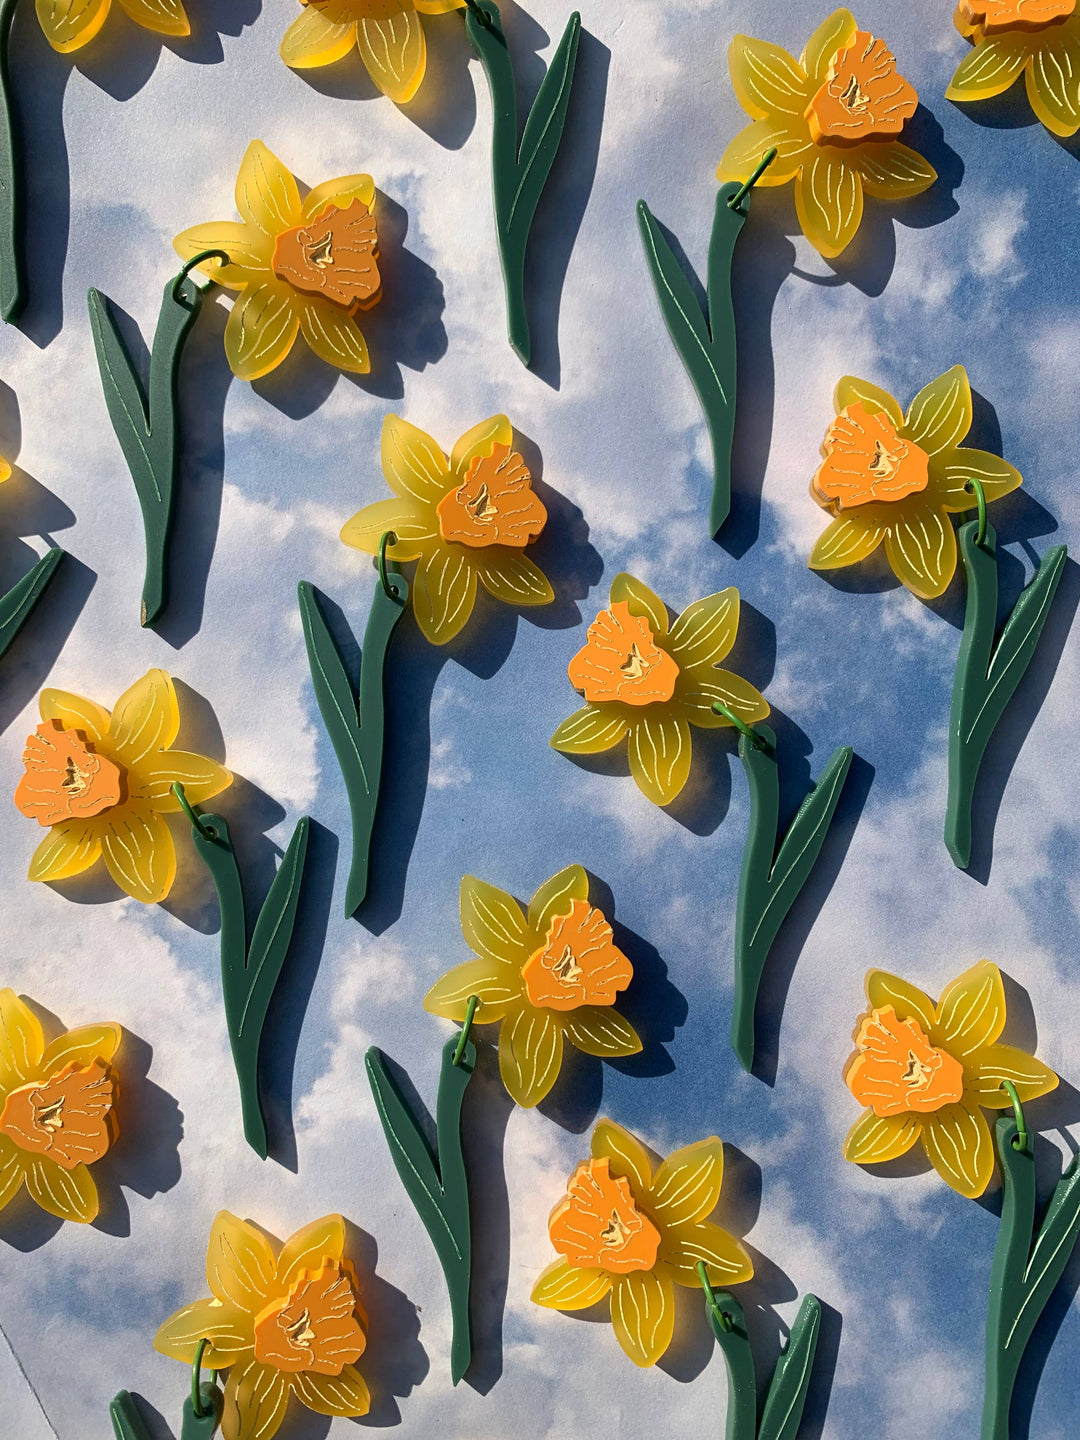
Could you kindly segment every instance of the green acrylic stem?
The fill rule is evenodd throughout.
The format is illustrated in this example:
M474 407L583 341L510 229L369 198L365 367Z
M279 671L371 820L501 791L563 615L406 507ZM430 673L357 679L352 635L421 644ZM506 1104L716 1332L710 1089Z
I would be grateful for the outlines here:
M969 521L960 527L959 543L966 579L966 605L965 622L957 660L949 728L949 767L945 843L955 864L963 870L970 864L972 845L972 805L982 761L990 739L1034 655L1063 572L1068 550L1064 545L1050 548L1014 607L994 647L998 600L998 573L995 530L987 524L984 544L977 544L978 521Z
M708 260L707 283L707 313L702 310L697 294L645 201L637 203L640 233L665 324L702 403L712 443L714 476L710 515L710 533L715 539L730 513L732 454L736 409L737 351L731 275L734 249L748 214L752 194L748 193L737 210L728 203L741 188L736 182L723 185L717 195Z
M31 570L0 599L0 657L4 654L14 640L46 589L66 552L58 547L53 547L35 563Z
M758 1422L755 1364L741 1304L728 1292L715 1293L715 1307L706 1304L706 1311L716 1340L724 1356L729 1379L729 1394L725 1440L795 1440L802 1420L820 1332L821 1304L812 1293L804 1297L787 1343L778 1360L761 1415ZM730 1328L725 1328L716 1310L726 1317Z
M1080 1232L1080 1163L1075 1156L1057 1184L1041 1226L1035 1227L1035 1163L1032 1148L1016 1149L1017 1127L1012 1115L999 1117L995 1125L995 1140L1005 1179L1000 1227L992 1265L986 1336L986 1375L981 1440L1009 1440L1011 1403L1019 1366L1034 1329L1071 1256Z
M775 733L763 724L755 730L763 745L759 747L747 736L740 736L739 753L749 785L750 819L743 855L737 902L735 933L735 972L731 1044L746 1071L752 1070L755 1051L755 1016L758 993L765 965L778 931L813 869L835 814L854 754L850 746L837 747L819 778L803 802L778 846L779 780Z
M385 730L384 674L388 645L409 598L408 581L396 571L389 576L389 592L380 584L376 586L364 638L359 693L353 687L340 652L321 611L314 586L301 581L297 592L316 701L338 760L350 805L352 832L352 856L345 897L345 916L353 916L367 895L371 838L375 821L381 780Z
M18 125L12 94L9 53L10 33L18 0L0 0L0 316L9 323L18 319L26 303L25 266L23 247L25 190Z
M92 287L88 293L90 321L106 406L138 495L144 525L146 562L141 608L141 625L151 626L168 605L170 584L169 555L181 445L178 419L179 371L184 341L199 312L205 292L189 276L178 282L174 277L166 284L151 352L148 394L144 388L134 362L119 332L107 297Z
M217 1431L223 1406L223 1394L219 1387L204 1381L200 1386L201 1401L205 1414L201 1416L195 1415L191 1397L187 1397L183 1406L180 1440L211 1440ZM134 1395L124 1389L118 1393L110 1403L109 1412L112 1423L114 1440L154 1440L154 1436L144 1420Z
M261 1159L267 1159L268 1143L259 1087L259 1052L267 1011L291 943L296 920L311 823L307 816L299 820L248 941L244 894L239 869L226 820L215 814L200 815L201 827L191 826L192 841L208 869L218 894L221 917L221 971L226 1018L240 1092L245 1138Z
M468 1040L459 1064L453 1062L460 1039L453 1037L443 1046L436 1114L437 1149L433 1151L419 1121L387 1070L385 1056L376 1046L368 1050L365 1063L376 1106L397 1172L434 1246L444 1273L452 1311L451 1377L456 1386L471 1364L471 1338L469 1314L471 1275L471 1246L469 1192L461 1138L461 1112L464 1096L475 1067L476 1049Z
M496 0L472 0L465 14L466 33L485 70L491 93L493 113L493 191L496 225L505 289L509 337L512 348L526 366L530 363L532 345L524 291L525 259L535 213L561 143L576 66L581 26L580 14L573 13L541 85L518 143L518 113L513 67ZM488 24L478 17L478 11L488 17Z

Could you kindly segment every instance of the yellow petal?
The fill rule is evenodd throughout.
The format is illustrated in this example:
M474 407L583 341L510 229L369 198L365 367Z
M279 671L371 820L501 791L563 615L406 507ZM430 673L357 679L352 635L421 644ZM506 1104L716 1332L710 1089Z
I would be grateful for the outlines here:
M137 765L143 759L167 748L176 739L180 720L178 704L172 679L163 669L151 669L120 696L113 710L108 735L110 751L127 766Z
M938 1004L934 1029L934 1043L946 1046L950 1053L961 1059L978 1049L993 1044L1001 1034L1006 1020L1006 998L1000 972L995 963L984 959L949 983Z
M643 794L656 805L669 805L682 790L689 776L692 756L692 745L688 721L681 715L660 711L654 714L647 711L632 723L628 736L628 756L631 773Z
M1013 34L986 38L980 41L960 63L945 93L947 99L962 102L985 99L1002 93L1012 85L1023 71L1029 54L1029 42L1027 37Z
M475 459L489 457L496 445L513 446L513 427L505 414L497 414L480 422L461 436L453 448L450 463L455 477L463 479Z
M895 574L908 589L923 599L934 599L946 590L955 573L957 562L957 546L954 528L942 510L921 505L896 520L885 536L886 555Z
M580 1268L572 1266L565 1260L560 1258L552 1262L542 1271L533 1288L531 1296L532 1302L550 1309L569 1311L585 1309L602 1300L611 1289L612 1276L599 1267Z
M563 1034L561 1025L551 1014L525 1004L516 1013L511 1012L503 1022L499 1039L499 1061L500 1073L507 1090L516 1103L523 1108L532 1108L547 1095L557 1079L563 1057Z
M44 1035L39 1019L10 987L0 988L0 1082L6 1090L13 1083L23 1083L37 1077L44 1050Z
M263 231L249 224L220 220L192 227L176 236L173 243L176 251L186 260L211 249L220 249L230 257L228 265L213 257L202 261L198 268L218 284L234 290L255 282L269 271L273 249L273 242Z
M909 1113L880 1118L872 1109L867 1109L851 1128L844 1141L842 1153L847 1160L860 1165L881 1163L894 1159L906 1153L919 1137L922 1126L922 1117Z
M1042 43L1034 47L1025 75L1027 95L1033 112L1051 133L1063 138L1072 136L1080 127L1080 36L1063 27L1056 31L1043 32Z
M899 404L892 395L872 382L846 374L837 384L834 391L834 409L839 416L846 407L860 402L869 414L884 413L896 428L903 426L903 413Z
M472 563L478 580L490 594L504 603L522 606L548 605L556 597L548 579L536 564L526 556L505 547L495 546L479 551Z
M571 911L574 901L587 902L589 897L589 876L581 865L573 864L559 871L539 886L529 902L528 921L534 941L545 942L552 921L555 917L568 915Z
M117 0L121 7L135 23L153 32L177 37L190 35L191 28L181 0Z
M559 724L550 741L552 748L567 753L601 753L611 749L627 735L629 724L621 707L587 704Z
M283 231L297 224L302 217L299 193L295 178L276 156L258 139L249 144L240 166L235 187L235 203L240 216L272 241Z
M112 1059L122 1039L122 1029L121 1025L108 1023L83 1026L63 1033L49 1043L41 1057L41 1074L49 1078L67 1065L74 1064L81 1068L89 1067L97 1058L106 1063Z
M462 931L468 945L479 955L498 964L522 965L530 952L530 939L524 914L518 902L504 891L471 875L465 875L460 884L459 905Z
M70 53L84 46L99 33L109 13L112 0L36 0L37 16L43 32L53 49L62 53Z
M925 192L937 180L937 170L916 151L898 141L861 146L853 158L861 176L865 192L875 197L890 200L910 198Z
M681 669L692 665L714 666L724 659L734 644L739 624L740 598L738 590L734 586L694 602L678 616L671 629L666 647L675 658Z
M728 59L732 81L738 100L746 112L757 119L779 114L801 124L808 101L809 89L805 72L792 56L777 45L737 33L729 44Z
M145 904L157 904L168 895L176 875L176 853L171 832L161 815L150 809L129 807L122 812L111 812L102 833L102 851L109 873L118 886L133 898Z
M675 1308L673 1283L670 1278L652 1271L643 1271L615 1277L611 1292L611 1317L616 1336L624 1351L635 1364L642 1368L650 1367L664 1354L671 1342L674 1330Z
M644 1199L652 1182L652 1165L644 1146L629 1132L611 1120L600 1119L594 1129L591 1144L591 1158L596 1159L608 1159L610 1174L617 1177L625 1176L629 1181L637 1199Z
M82 873L96 862L102 852L101 827L92 821L70 820L53 826L34 852L27 876L32 881L48 882L70 877Z
M367 554L377 555L382 536L390 531L396 536L396 543L388 545L386 553L389 559L400 562L417 559L423 552L426 544L438 538L437 522L432 511L418 502L395 498L374 503L353 515L340 532L342 542Z
M428 14L445 14L465 7L466 0L415 0L417 11Z
M914 1018L925 1033L929 1034L934 1025L935 1015L935 1004L924 992L900 978L884 970L874 969L867 973L865 988L871 1009L892 1007L901 1023L910 1018Z
M717 700L749 724L762 720L769 714L770 706L757 689L748 681L730 671L720 669L703 673L699 670L682 673L676 683L675 701L684 708L689 722L700 728L720 728L732 723L711 708Z
M206 757L182 750L170 750L140 762L136 771L129 772L130 797L135 800L145 800L156 810L163 813L177 813L182 809L170 790L174 783L180 783L190 804L201 804L220 793L232 783L233 776L225 767Z
M367 343L355 319L328 301L309 297L295 302L295 307L299 320L300 332L314 354L327 363L349 373L367 374L370 370L370 358Z
M279 53L286 64L292 68L314 68L331 64L343 58L356 42L356 22L334 23L313 5L309 5L289 26L281 42Z
M242 291L234 303L226 325L224 340L226 355L233 373L241 380L253 381L272 371L284 360L291 350L300 328L298 307L289 286L275 280L266 280Z
M370 210L375 204L375 185L372 177L364 172L325 181L313 187L304 200L302 206L304 218L313 218L330 203L341 209L346 209L357 199Z
M253 1314L262 1309L276 1274L275 1259L268 1241L260 1231L227 1211L222 1210L215 1216L208 1243L206 1269L207 1282L214 1297L225 1303L235 1305Z
M0 1140L0 1210L4 1209L9 1202L17 1195L23 1184L27 1167L23 1154L3 1136Z
M972 424L972 401L969 381L963 365L955 365L920 390L909 408L902 433L905 438L913 441L931 456L958 446L967 434Z
M874 552L886 534L886 525L854 516L840 516L832 521L817 539L808 560L809 569L828 570L846 567L859 562Z
M432 437L398 416L391 414L385 418L382 431L381 454L384 475L391 490L402 498L415 500L427 505L436 505L448 491L453 481L445 455Z
M981 1111L969 1109L962 1104L951 1104L923 1118L921 1138L924 1149L933 1166L950 1187L968 1198L976 1198L983 1194L993 1174L994 1160L992 1140L988 1125Z
M793 179L813 145L806 128L792 129L790 119L756 119L737 134L725 149L717 170L717 178L721 183L746 179L770 148L777 149L777 156L756 182L759 188L782 185Z
M602 1058L616 1058L641 1053L642 1043L635 1029L620 1013L610 1006L580 1006L562 1016L566 1040L585 1053Z
M327 1375L301 1371L292 1376L292 1385L297 1398L310 1409L322 1415L349 1417L366 1415L370 1408L370 1393L367 1385L354 1364L345 1364L338 1375Z
M192 1364L200 1340L207 1339L210 1343L202 1356L205 1368L225 1368L232 1364L246 1351L251 1351L254 1341L253 1317L241 1307L208 1298L196 1301L177 1310L158 1329L153 1342L155 1350L173 1359L188 1364Z
M699 1262L705 1263L710 1284L726 1286L746 1282L753 1277L753 1263L745 1248L736 1238L714 1223L704 1222L691 1225L673 1227L663 1231L659 1257L672 1269L676 1282L691 1287L700 1288L700 1280L696 1267Z
M1004 1044L993 1044L968 1057L965 1067L967 1090L971 1099L981 1106L994 1109L1005 1109L1011 1106L1011 1096L1001 1087L1007 1079L1015 1086L1021 1102L1026 1103L1054 1090L1059 1083L1057 1075L1039 1060L1016 1047Z
M109 731L109 712L91 700L62 690L47 688L40 693L39 704L40 714L43 721L57 720L65 728L73 729L81 733L86 740L94 742L102 740Z
M834 12L813 32L800 58L800 62L808 77L820 82L825 79L832 60L839 50L850 45L857 31L857 23L851 12L844 7Z
M722 1141L715 1135L671 1153L659 1167L653 1180L648 1201L651 1213L664 1225L685 1225L702 1221L712 1213L720 1198L724 1165Z
M967 480L974 478L981 482L987 502L998 500L1021 486L1022 478L1018 470L1002 458L989 452L968 448L957 448L942 452L931 458L929 469L930 479L935 497L951 512L971 511L977 503L974 494L965 488Z
M665 637L668 632L668 615L666 607L652 590L627 572L620 572L613 579L610 590L610 603L626 602L631 615L646 618L654 637Z
M423 1006L428 1012L459 1023L464 1023L470 998L475 995L480 1001L475 1020L481 1024L493 1023L503 1019L509 1006L520 998L522 991L520 969L482 957L455 967L440 978L425 996Z
M86 1165L81 1163L69 1170L46 1158L39 1156L29 1161L24 1172L27 1189L36 1203L48 1212L62 1219L80 1223L89 1223L96 1218L99 1208L97 1188Z
M373 81L390 99L401 105L414 96L423 79L426 67L426 45L422 23L413 6L412 0L384 0L378 16L359 15L357 23L357 41L360 53Z
M284 1419L292 1389L285 1376L251 1358L235 1364L230 1368L226 1383L221 1427L223 1440L272 1440Z
M329 1214L308 1224L295 1232L286 1240L277 1258L276 1275L278 1285L282 1291L288 1290L300 1270L308 1269L318 1270L325 1261L341 1262L346 1238L344 1220L340 1214Z
M439 547L420 560L414 577L412 602L415 618L424 636L432 645L443 645L452 640L468 622L475 604L477 585L476 571L463 554Z
M863 215L863 186L858 170L844 157L817 153L807 161L796 180L795 193L797 213L804 235L825 258L835 258L846 248L857 232Z

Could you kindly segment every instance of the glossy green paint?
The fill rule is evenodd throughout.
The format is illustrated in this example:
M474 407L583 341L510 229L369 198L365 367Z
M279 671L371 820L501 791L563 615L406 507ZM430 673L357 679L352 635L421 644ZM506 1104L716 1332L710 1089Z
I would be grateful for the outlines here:
M191 826L192 841L209 870L218 895L221 918L220 954L224 1004L234 1063L239 1084L245 1137L261 1159L267 1159L268 1143L258 1084L259 1050L268 1008L292 940L300 896L311 822L308 817L300 818L248 940L243 886L227 822L216 814L199 815L201 827Z
M459 1064L453 1063L460 1037L451 1037L443 1047L436 1112L437 1149L433 1152L420 1122L388 1072L385 1054L374 1046L368 1050L365 1063L376 1106L397 1172L434 1246L444 1274L451 1305L453 1328L451 1355L451 1377L456 1386L472 1362L470 1322L471 1248L469 1192L462 1145L461 1112L464 1095L475 1068L476 1050L471 1040L465 1043Z
M201 1405L206 1414L196 1417L190 1396L184 1401L180 1440L211 1440L217 1431L223 1406L223 1393L217 1386L204 1381L200 1387ZM109 1412L112 1423L114 1440L154 1440L155 1432L151 1432L141 1413L135 1396L125 1390L119 1392L110 1403Z
M736 410L737 348L731 277L734 248L750 210L751 194L747 193L737 209L729 203L742 187L736 181L722 186L717 195L708 260L705 312L693 286L644 200L638 202L639 231L665 323L703 406L712 443L714 476L709 524L711 537L716 538L730 512L732 451Z
M1080 1231L1080 1157L1074 1156L1056 1186L1040 1228L1035 1227L1036 1182L1034 1154L1030 1144L1021 1150L1014 1146L1018 1131L1013 1115L998 1117L995 1126L995 1140L1003 1171L1004 1183L1000 1228L992 1265L986 1334L986 1374L981 1440L1010 1440L1010 1410L1018 1369L1035 1327L1072 1254Z
M178 376L184 341L199 312L205 292L189 277L171 279L165 286L150 358L148 395L118 329L107 297L92 287L88 293L90 322L106 406L138 495L144 525L146 562L141 609L141 625L150 626L161 616L169 600L169 550L175 505L180 449L178 410Z
M706 1312L727 1366L729 1386L725 1440L795 1440L802 1420L820 1332L821 1304L813 1294L804 1296L786 1345L777 1362L759 1422L757 1411L756 1370L742 1306L729 1292L715 1292L715 1305L706 1302Z
M1063 545L1050 548L1017 601L994 646L998 601L998 573L995 530L987 524L983 545L978 544L978 520L960 526L959 544L966 580L966 608L964 628L958 654L949 727L949 764L945 843L955 864L963 870L970 864L972 844L972 805L981 764L988 742L1031 661L1040 638L1064 568L1068 549Z
M836 748L820 777L802 803L779 846L779 777L775 735L769 726L759 724L754 731L763 743L759 749L745 734L739 741L739 754L749 785L750 819L743 854L736 909L735 944L735 974L731 1044L746 1071L752 1070L755 1050L755 1009L763 970L776 935L814 867L835 814L854 754L850 746Z
M496 0L469 0L465 15L466 33L485 70L491 93L493 113L493 200L506 297L509 340L514 351L527 366L531 359L531 338L524 291L525 259L535 213L562 139L578 55L581 24L579 13L572 14L541 85L518 142L518 111L513 67Z
M66 552L58 547L52 547L0 600L0 657L6 652L46 589Z
M381 583L376 586L364 636L359 691L355 691L340 652L321 611L315 588L308 582L299 582L298 598L316 701L338 760L350 805L352 828L352 858L346 887L345 914L352 917L367 895L370 845L375 820L381 779L385 731L384 675L387 650L394 630L408 603L409 584L400 573L390 572L385 590Z
M9 323L18 319L26 303L25 265L23 248L24 230L25 188L16 109L12 93L9 52L10 34L18 0L0 0L0 316Z

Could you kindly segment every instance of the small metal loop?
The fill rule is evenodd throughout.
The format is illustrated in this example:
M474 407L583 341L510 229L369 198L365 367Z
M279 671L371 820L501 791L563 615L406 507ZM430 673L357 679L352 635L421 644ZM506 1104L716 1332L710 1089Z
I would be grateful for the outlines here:
M972 476L965 483L965 490L975 496L978 513L978 528L976 540L977 545L982 548L985 543L987 524L987 506L985 490L981 482Z
M778 151L776 146L769 148L751 174L738 190L727 201L728 206L734 210L738 210L743 201L767 169L777 157Z
M1012 1105L1017 1131L1017 1135L1012 1142L1014 1148L1021 1151L1026 1151L1028 1147L1029 1134L1021 1102L1015 1084L1009 1080L1003 1080L1001 1086L1007 1093Z
M192 826L206 839L212 841L216 840L217 834L213 828L206 825L201 817L195 812L187 798L181 782L174 782L171 788L172 793Z
M192 1367L192 1385L191 1394L192 1412L197 1419L205 1419L212 1413L212 1409L202 1409L201 1382L202 1356L209 1342L208 1338L203 1337L198 1343ZM216 1380L216 1372L212 1372L214 1375Z
M452 1058L452 1064L456 1067L461 1064L474 1020L480 1001L478 996L472 995L469 999L462 1030Z
M697 1261L696 1270L701 1284L705 1293L707 1306L710 1312L722 1329L726 1332L730 1332L733 1327L732 1318L719 1306L709 1279L705 1262Z
M755 748L762 750L766 748L766 741L757 732L725 705L719 701L713 701L712 710L729 721L741 734L751 741Z
M464 0L465 6L474 16L478 22L485 28L491 28L493 24L493 20L490 14L479 5L476 0Z
M191 258L184 264L174 280L172 288L172 297L175 302L182 304L182 299L179 293L179 288L189 275L190 271L206 260L216 258L224 264L231 264L231 258L228 253L220 249L208 249Z
M395 545L399 542L394 531L386 531L380 539L377 557L379 576L382 587L388 598L399 599L399 591L391 585L388 576L386 552L388 545Z

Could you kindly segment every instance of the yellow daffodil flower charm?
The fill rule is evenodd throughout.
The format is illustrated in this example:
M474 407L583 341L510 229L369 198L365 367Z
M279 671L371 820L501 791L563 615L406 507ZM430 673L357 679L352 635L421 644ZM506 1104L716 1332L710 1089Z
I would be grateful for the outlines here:
M597 1123L592 1138L590 1159L579 1165L549 1220L549 1235L559 1257L540 1274L530 1298L539 1305L565 1311L583 1310L610 1296L610 1317L620 1346L634 1363L643 1368L656 1364L672 1342L675 1318L674 1284L700 1289L698 1262L704 1263L710 1284L725 1288L749 1280L753 1274L752 1260L738 1240L709 1219L719 1200L723 1173L723 1145L715 1135L670 1154L655 1171L644 1147L628 1131L606 1119Z
M854 1030L855 1051L845 1066L844 1078L855 1099L868 1108L847 1134L842 1151L847 1159L859 1164L883 1163L905 1154L918 1140L937 1173L957 1192L972 1199L984 1193L994 1171L994 1147L983 1109L1007 1109L1012 1102L1002 1082L1012 1082L1022 1103L1053 1091L1059 1078L1041 1062L1014 1046L997 1043L1006 1023L1005 994L998 966L985 959L949 983L936 1006L924 992L886 971L870 970L865 981L870 1008Z
M756 688L733 672L717 668L734 645L739 623L740 593L733 587L693 603L670 625L666 606L648 587L627 573L619 573L611 583L610 604L589 627L587 642L567 667L571 684L585 695L586 705L560 724L550 742L555 749L572 754L601 753L627 740L630 771L643 793L656 805L667 805L680 794L689 776L691 761L691 725L703 728L730 726L733 722L712 709L718 701L748 725L767 717L770 706Z
M806 237L825 258L837 257L853 240L862 219L865 194L892 201L919 195L938 178L931 164L898 138L918 106L917 93L897 70L895 58L884 41L861 29L848 9L838 9L813 33L798 61L777 45L737 34L729 47L729 67L738 100L754 121L730 142L717 171L720 182L746 180L773 147L777 157L757 180L757 186L777 186L794 180L797 215Z
M532 1108L549 1093L560 1072L566 1042L589 1054L605 1058L633 1055L643 1048L635 1030L614 1008L618 994L629 986L634 971L628 958L614 945L612 928L603 913L589 902L589 877L580 865L571 865L546 881L534 894L526 912L508 893L469 875L462 879L460 894L461 929L476 958L446 973L424 997L425 1010L462 1024L472 996L479 1000L476 1022L500 1024L499 1065L505 1087L518 1105Z
M38 0L36 11L43 32L54 50L65 53L76 51L94 39L105 24L112 6L112 0ZM165 36L182 37L189 35L191 30L182 0L116 0L119 7L131 21L145 29Z
M87 1167L102 1159L118 1136L115 1113L118 1081L110 1064L122 1038L119 1024L95 1024L64 1032L47 1044L38 1016L9 988L0 989L0 1209L7 1205L25 1184L35 1203L60 1219L89 1223L97 1217L99 1206L97 1187Z
M355 1363L365 1351L367 1319L359 1301L357 1275L344 1255L345 1227L341 1215L327 1215L296 1232L281 1247L272 1247L264 1232L223 1210L213 1221L207 1253L206 1277L213 1295L180 1308L160 1328L153 1343L159 1352L191 1366L201 1340L209 1340L202 1362L210 1369L228 1370L221 1421L222 1440L272 1440L284 1419L291 1396L319 1415L349 1417L365 1415L370 1407L370 1392Z
M415 618L426 639L434 645L444 645L457 636L472 616L479 584L496 599L518 606L544 605L555 599L550 582L524 551L542 532L548 516L521 455L513 449L513 427L505 415L496 415L475 426L459 439L448 458L430 436L397 416L387 416L382 433L382 461L385 478L396 498L367 505L347 522L340 533L344 544L369 554L378 554L383 537L391 536L384 554L395 562L418 561L411 588Z
M912 593L926 600L940 596L952 581L957 565L957 542L949 514L974 509L976 497L966 486L972 478L980 483L988 503L1001 498L1022 485L1020 473L1008 462L988 452L961 446L972 424L972 396L966 371L958 364L917 393L905 415L894 398L875 384L848 375L839 381L833 397L837 417L827 431L822 450L824 458L810 485L812 498L834 517L814 546L808 562L811 569L828 570L849 566L867 558L882 544L895 575Z
M1070 137L1080 129L1080 16L1076 0L960 0L953 17L958 31L975 46L958 67L946 91L946 98L959 102L983 100L1005 92L1023 74L1030 108L1047 129L1059 137Z
M24 772L14 795L17 809L49 831L34 853L29 872L30 880L54 881L81 874L103 857L110 876L127 894L144 903L156 904L167 896L176 874L176 849L164 816L181 810L170 788L179 781L191 803L201 803L224 790L233 778L223 766L199 754L171 749L179 731L180 715L173 681L163 670L153 669L120 696L111 714L91 700L53 688L42 691L39 706L42 722L28 739L23 758Z
M371 367L367 346L355 319L357 312L369 309L381 299L374 180L363 173L319 183L302 202L295 177L260 140L248 145L236 181L235 200L242 222L220 221L196 226L175 237L174 248L186 260L216 249L230 258L205 258L199 267L217 284L239 292L226 325L225 350L234 375L253 381L281 365L301 333L312 351L328 363L348 372L367 373Z
M292 69L323 67L345 57L354 47L358 49L371 78L383 93L400 105L413 98L425 76L427 59L426 42L420 14L437 15L463 8L466 0L299 0L304 10L290 25L279 48L282 57Z

